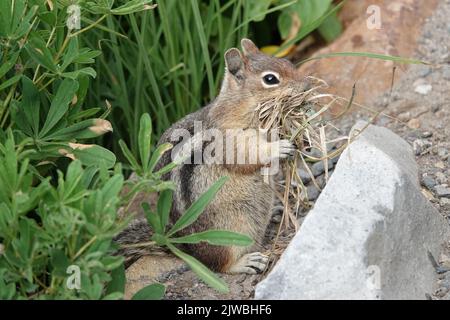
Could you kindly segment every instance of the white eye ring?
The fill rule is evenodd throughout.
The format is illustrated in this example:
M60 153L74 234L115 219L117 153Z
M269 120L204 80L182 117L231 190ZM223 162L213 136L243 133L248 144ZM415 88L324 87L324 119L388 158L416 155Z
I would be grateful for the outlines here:
M279 86L281 81L280 75L276 72L272 71L266 71L262 73L261 74L261 80L263 87L268 88L273 88ZM268 76L273 76L273 79L275 79L275 82L273 83L269 83L266 78Z

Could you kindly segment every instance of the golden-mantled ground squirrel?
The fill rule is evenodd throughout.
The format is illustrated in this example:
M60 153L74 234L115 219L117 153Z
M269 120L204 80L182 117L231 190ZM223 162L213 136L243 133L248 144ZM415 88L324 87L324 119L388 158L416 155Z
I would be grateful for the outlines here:
M158 164L157 169L163 167L182 155L190 158L165 176L176 184L170 221L175 222L197 198L222 176L229 176L228 180L196 222L179 232L179 236L207 230L227 230L247 234L254 239L255 245L250 248L233 246L229 247L210 245L206 243L187 245L186 250L215 271L230 273L257 273L265 268L268 258L258 251L271 218L274 195L273 187L261 173L261 169L270 166L276 160L288 157L294 153L295 147L287 140L271 139L261 130L256 108L267 100L275 98L288 88L296 89L302 81L293 64L287 60L271 57L261 53L252 41L245 39L241 40L242 52L235 48L229 49L225 54L226 69L220 92L216 99L196 112L188 115L173 125L162 136L158 144L169 142L175 146L172 152L166 152ZM234 141L233 147L224 141L230 137L230 131ZM212 157L213 161L205 161L205 153ZM212 141L216 142L214 150L208 147ZM243 159L238 159L243 150L245 155ZM209 132L209 142L205 137L205 132ZM191 139L184 138L187 132Z

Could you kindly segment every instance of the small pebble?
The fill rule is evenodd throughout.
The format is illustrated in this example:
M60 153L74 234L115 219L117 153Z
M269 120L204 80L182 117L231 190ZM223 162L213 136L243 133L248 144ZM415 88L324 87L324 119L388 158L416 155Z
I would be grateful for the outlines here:
M442 74L443 78L447 80L450 80L450 66L444 66Z
M449 291L449 289L444 287L440 287L435 293L434 295L438 297L444 297Z
M439 202L442 207L446 207L450 208L450 199L446 198L441 198Z
M310 182L311 180L311 176L306 170L302 169L298 169L297 172L298 175L301 179L304 185Z
M426 131L422 132L422 133L421 137L426 139L427 138L431 138L433 135L433 133L429 131Z
M424 151L432 146L432 144L429 140L417 139L413 142L413 149L416 156L417 154L417 156L423 153Z
M421 66L418 71L418 75L421 77L426 77L431 74L432 70L429 66Z
M445 169L445 163L441 161L437 161L439 162L436 162L434 166L439 169Z
M325 166L323 161L318 161L320 162L316 162L312 167L311 170L314 176L316 177L320 175L325 172ZM332 161L328 161L328 170L331 170L333 167L334 166Z
M409 112L404 112L402 113L397 116L398 120L402 122L406 122L410 120L411 118L411 113Z
M419 129L421 125L420 120L416 118L409 120L407 124L407 126L411 129Z
M331 161L334 165L337 164L338 160L339 162L340 155L337 156L331 159Z
M424 84L420 85L417 85L414 90L415 92L420 94L423 95L428 95L432 90L432 85L428 84Z
M435 191L437 196L441 198L450 198L450 188L446 185L439 185L435 186Z
M437 154L442 160L446 160L448 157L448 150L444 148L440 147L442 148L438 148L437 153Z
M437 183L438 184L443 184L447 183L447 176L442 172L437 172L435 175Z
M430 189L434 188L437 184L437 183L432 177L428 176L424 176L421 181L421 184L428 189L432 190Z
M307 192L308 200L310 201L314 201L319 197L320 193L318 189L314 186L308 186L307 188Z

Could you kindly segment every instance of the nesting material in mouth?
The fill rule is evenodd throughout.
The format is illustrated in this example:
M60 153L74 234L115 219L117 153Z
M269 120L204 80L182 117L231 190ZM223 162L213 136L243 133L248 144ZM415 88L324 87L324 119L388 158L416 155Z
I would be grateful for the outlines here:
M298 174L297 168L301 165L309 174L316 187L321 190L307 164L323 160L325 171L325 180L328 181L328 161L338 156L346 148L346 143L329 153L329 146L342 141L348 141L348 137L340 135L332 122L346 113L353 101L354 89L352 97L348 99L324 92L329 87L325 81L314 77L306 77L296 88L287 88L276 97L258 105L256 109L259 118L260 128L264 130L277 130L280 139L289 139L298 149L293 158L288 160L284 165L284 184L280 187L285 192L279 192L278 196L284 205L284 212L282 222L288 229L291 224L298 228L297 217L299 209L307 209L312 205L308 200L307 189ZM332 140L326 138L331 129L335 132ZM333 114L333 110L339 110L339 114Z

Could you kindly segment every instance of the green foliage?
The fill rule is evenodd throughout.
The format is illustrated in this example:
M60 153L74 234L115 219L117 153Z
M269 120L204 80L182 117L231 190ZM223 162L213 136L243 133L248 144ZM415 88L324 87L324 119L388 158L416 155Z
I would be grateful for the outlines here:
M157 7L151 11L128 16L108 16L100 28L94 28L84 40L92 48L99 46L103 48L103 55L97 60L96 69L98 75L93 84L94 90L90 91L87 99L91 105L96 105L108 98L112 106L112 122L117 140L124 140L130 148L130 153L136 157L140 152L138 145L140 115L148 111L153 121L154 133L157 138L170 125L185 115L196 110L216 96L224 70L223 54L228 48L239 45L240 39L249 35L252 22L262 20L268 12L273 12L274 8L269 8L271 1L223 0L156 0ZM112 144L114 150L119 149L114 140ZM83 16L83 21L91 21L89 17Z
M120 200L119 196L123 183L123 174L107 171L105 177L100 178L98 174L99 168L93 167L83 168L81 162L76 160L70 163L65 174L58 170L57 175L57 184L53 183L49 177L36 182L33 168L27 156L31 153L15 143L12 131L8 130L6 139L0 142L0 237L4 252L0 256L0 285L2 298L13 299L21 298L86 299L98 299L104 297L103 286L111 280L110 271L116 268L124 262L122 257L112 256L111 242L113 237L123 226L117 223L116 214ZM71 264L77 266L81 273L81 290L71 290L66 284L68 276L67 269ZM115 291L116 295L124 293Z
M83 46L82 34L91 28L76 31L66 27L69 1L50 2L31 0L0 1L0 236L0 299L117 299L123 297L124 277L120 276L123 269L123 257L113 256L115 249L112 239L125 225L127 221L118 222L117 209L125 203L119 195L124 182L121 166L117 164L115 154L100 145L84 143L112 130L111 124L104 118L110 113L107 107L84 108L85 99L92 80L97 74L91 66L102 52ZM146 10L150 1L138 0L119 7L112 7L113 1L80 2L83 10L105 14L125 14ZM80 271L80 288L70 286L71 275ZM150 158L150 147L143 150Z

